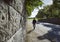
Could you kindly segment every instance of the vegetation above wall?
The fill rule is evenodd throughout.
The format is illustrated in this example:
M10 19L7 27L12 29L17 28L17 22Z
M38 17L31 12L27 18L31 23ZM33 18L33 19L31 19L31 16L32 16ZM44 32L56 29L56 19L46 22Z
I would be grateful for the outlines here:
M26 7L27 15L30 16L32 11L37 7L42 5L44 3L42 1L38 0L26 0Z
M49 18L60 18L60 2L59 4L60 1L56 0L53 0L53 4L49 6L45 6L44 9L43 9L39 11L37 16L35 17L40 18L46 18L44 17Z

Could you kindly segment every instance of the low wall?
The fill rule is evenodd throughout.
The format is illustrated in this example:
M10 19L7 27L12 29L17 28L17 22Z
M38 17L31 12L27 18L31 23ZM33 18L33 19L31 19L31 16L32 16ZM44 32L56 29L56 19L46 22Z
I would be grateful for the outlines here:
M9 40L6 42L24 42L24 41L23 38L24 40L23 34L24 33L20 31L22 31L22 28L20 28Z
M25 11L24 6L24 2L26 1L22 0L0 0L0 42L26 42L24 41L25 39L25 33L26 29L25 26L26 22L25 24L26 20Z
M42 22L46 22L54 24L56 24L60 25L60 18L50 18L48 19L42 19L37 21Z

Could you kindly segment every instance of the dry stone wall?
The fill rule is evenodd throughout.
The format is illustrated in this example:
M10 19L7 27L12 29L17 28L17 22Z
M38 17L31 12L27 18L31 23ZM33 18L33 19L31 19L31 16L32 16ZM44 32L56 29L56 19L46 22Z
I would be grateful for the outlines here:
M26 33L24 28L26 27L22 27L26 24L24 24L25 22L24 23L25 19L24 18L26 17L22 16L25 14L21 13L25 10L23 10L24 6L23 8L24 4L24 0L0 0L0 42L24 42L24 39L25 35L24 37L25 34ZM22 32L24 31L25 33ZM10 1L12 2L9 2Z

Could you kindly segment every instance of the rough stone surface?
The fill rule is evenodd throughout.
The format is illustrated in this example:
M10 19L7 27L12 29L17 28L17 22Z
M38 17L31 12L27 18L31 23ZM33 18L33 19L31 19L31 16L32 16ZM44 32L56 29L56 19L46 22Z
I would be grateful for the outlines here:
M26 37L24 36L26 32L25 32L25 30L24 30L24 21L25 21L24 17L22 16L23 14L22 12L23 12L23 9L24 7L23 7L24 5L23 4L24 4L24 0L0 0L0 42L24 42L24 39L23 38ZM25 32L25 33L22 32ZM9 2L9 1L11 1ZM24 35L22 36L22 35ZM21 40L22 39L22 40Z

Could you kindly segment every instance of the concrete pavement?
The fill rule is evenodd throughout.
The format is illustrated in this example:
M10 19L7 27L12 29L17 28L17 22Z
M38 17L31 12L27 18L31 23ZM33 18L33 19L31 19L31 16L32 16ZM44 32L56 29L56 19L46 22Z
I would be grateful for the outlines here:
M50 24L50 23L39 23L39 24L36 24L36 29L34 31L32 26L32 21L31 20L27 21L27 42L59 42L57 37L59 33L58 32L60 32L60 31L57 30L56 28L60 28L60 25L54 25L54 24ZM56 33L58 33L57 36ZM54 31L55 28L56 30ZM60 29L59 30L60 30ZM58 32L57 32L58 31Z

